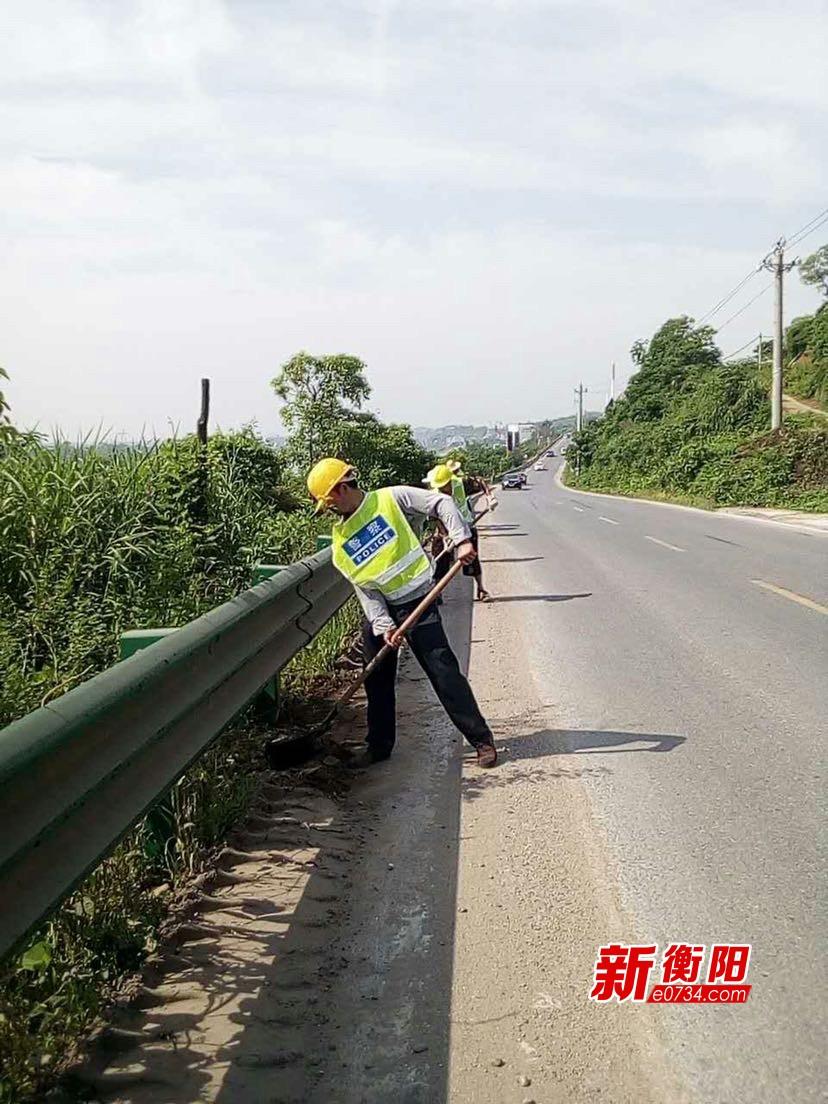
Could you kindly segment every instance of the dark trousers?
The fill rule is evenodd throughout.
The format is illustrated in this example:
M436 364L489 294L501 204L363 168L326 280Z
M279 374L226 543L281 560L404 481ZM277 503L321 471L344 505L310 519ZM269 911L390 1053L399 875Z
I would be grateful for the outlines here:
M434 576L435 582L439 582L449 570L454 558L452 553L439 557L434 566ZM479 558L475 559L470 565L464 565L462 571L464 575L475 578L479 587L482 576L482 570ZM476 553L479 547L479 537L476 527L471 527L471 541ZM432 543L432 550L435 555L440 553L444 546L444 538L440 536L437 548Z
M466 677L462 673L446 636L438 610L433 605L408 633L407 638L413 652L430 681L441 703L454 724L474 747L493 743L492 734L480 711ZM395 684L398 656L393 650L384 659L366 681L368 733L367 741L372 751L382 754L390 753L396 738ZM378 652L384 643L383 638L375 635L367 621L363 627L363 652L366 665ZM417 601L388 608L398 626L418 603Z

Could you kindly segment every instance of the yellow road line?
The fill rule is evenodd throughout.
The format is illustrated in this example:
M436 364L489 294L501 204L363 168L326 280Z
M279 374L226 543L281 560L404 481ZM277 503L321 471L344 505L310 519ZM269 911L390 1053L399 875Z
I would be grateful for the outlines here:
M807 597L771 583L756 579L750 580L753 584L770 591L822 614L828 615L828 607L822 605Z
M683 552L686 550L684 549L654 537L645 535L645 539L666 548L679 552Z

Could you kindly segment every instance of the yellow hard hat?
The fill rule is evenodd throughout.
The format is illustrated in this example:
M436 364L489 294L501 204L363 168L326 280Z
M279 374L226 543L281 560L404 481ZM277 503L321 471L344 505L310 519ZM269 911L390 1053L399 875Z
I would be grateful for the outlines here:
M447 461L446 465L451 471L454 475L459 475L461 471L462 465L461 461L456 459L452 459Z
M453 477L453 473L450 467L446 464L439 464L428 472L427 476L423 479L423 483L430 485L435 490L439 489L450 483Z
M320 512L326 507L331 492L338 483L353 475L353 470L352 466L337 458L326 457L316 463L307 476L307 486L311 495L316 501L316 512Z

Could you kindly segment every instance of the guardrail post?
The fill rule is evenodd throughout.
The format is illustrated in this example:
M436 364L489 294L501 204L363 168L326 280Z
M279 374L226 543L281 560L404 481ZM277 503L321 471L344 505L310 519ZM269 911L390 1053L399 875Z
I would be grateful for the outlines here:
M278 675L275 675L266 685L255 700L254 705L257 715L268 723L275 724L278 718L279 708L279 682ZM253 566L251 577L251 585L255 585L278 574L286 566L273 563L258 563Z
M121 633L119 642L120 646L120 659L124 660L146 647L176 632L176 628L148 628L131 630Z
M256 585L264 580L272 577L284 569L284 565L272 563L258 563L253 566L251 576L251 585Z
M175 836L175 812L171 795L167 794L145 816L145 825L149 838L147 850L148 855L152 860L163 856L169 843ZM147 628L127 631L120 634L120 659L125 660L143 649L176 632L176 628Z

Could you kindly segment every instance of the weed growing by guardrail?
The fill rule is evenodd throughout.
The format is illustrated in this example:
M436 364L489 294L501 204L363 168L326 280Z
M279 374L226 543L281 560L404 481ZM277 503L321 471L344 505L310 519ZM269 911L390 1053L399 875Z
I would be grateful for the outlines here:
M247 587L255 561L289 563L313 551L320 523L284 489L280 455L252 433L212 437L208 449L207 500L197 498L200 456L191 437L143 449L108 449L100 442L76 449L60 442L48 447L32 439L8 443L0 457L0 664L5 672L0 698L0 727L117 661L119 633L127 628L182 625ZM154 948L171 899L201 870L249 804L262 763L262 744L269 733L251 717L232 727L177 783L163 807L126 837L0 975L0 1104L38 1096L90 1027L121 979L135 971ZM316 677L331 669L357 622L355 603L350 601L286 670L283 684L289 696L308 694Z
M5 673L0 696L0 728L117 661L119 633L129 628L182 625L249 586L251 566L259 559L288 563L313 550L320 523L285 490L280 455L252 433L214 436L209 442L206 513L199 499L200 452L194 439L172 440L146 448L106 449L101 442L75 447L60 441L48 446L31 440L9 445L0 458L0 665Z
M27 1099L41 1091L93 1023L121 979L135 972L158 944L159 930L171 902L208 863L211 855L248 807L262 764L262 744L268 733L250 718L231 728L175 785L155 825L150 817L131 832L31 940L25 952L6 968L0 981L0 1103L7 1104Z

